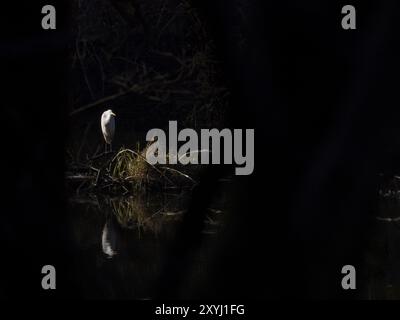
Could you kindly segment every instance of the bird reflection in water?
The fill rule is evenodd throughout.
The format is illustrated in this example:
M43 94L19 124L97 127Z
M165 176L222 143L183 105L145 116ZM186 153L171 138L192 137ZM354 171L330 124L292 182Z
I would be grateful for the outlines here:
M108 215L102 233L102 241L101 239L103 253L110 259L117 255L119 250L120 250L119 245L119 232L120 232L118 223L116 222L114 217L110 215Z
M166 201L163 197L152 196L152 197L139 196L131 197L99 198L99 209L106 214L106 220L102 232L101 241L103 253L110 259L117 255L125 255L132 251L127 248L138 244L131 241L140 240L147 235L156 238L163 236L169 237L173 237L175 233L182 216L182 212L183 195L170 195L170 199Z

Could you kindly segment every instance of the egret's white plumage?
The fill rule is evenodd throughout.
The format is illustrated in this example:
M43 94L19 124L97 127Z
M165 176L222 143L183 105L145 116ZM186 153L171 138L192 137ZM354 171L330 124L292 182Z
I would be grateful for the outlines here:
M111 111L113 110L108 110L104 112L103 113L101 117L101 127L102 131L106 144L109 144L111 150L111 144L114 136L115 130L115 117L116 115Z

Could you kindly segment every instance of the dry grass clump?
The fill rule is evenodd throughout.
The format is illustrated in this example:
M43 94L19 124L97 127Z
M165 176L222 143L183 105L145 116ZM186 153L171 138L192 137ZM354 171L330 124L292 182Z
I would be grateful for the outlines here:
M142 190L156 187L157 188L170 188L177 187L189 184L192 185L196 182L188 175L174 168L171 168L165 165L153 165L149 163L145 157L147 147L141 152L124 148L119 151L109 163L109 174L114 182L123 184L126 188L128 186L136 190Z
M110 162L109 167L109 172L113 179L118 181L124 184L129 184L137 189L141 189L144 187L149 186L156 181L157 176L159 175L155 167L149 164L145 158L141 154L130 149L121 149L116 155Z
M190 176L195 174L200 170L194 166L190 166L183 168L176 165L172 166L161 164L154 165L148 162L145 156L147 147L140 151L136 151L126 148L122 148L114 154L106 153L100 155L84 163L80 163L71 168L67 174L67 180L72 188L79 194L83 192L91 192L115 195L120 195L137 194L138 192L174 190L192 188L197 182ZM73 186L74 183L79 183L78 187ZM192 172L189 176L188 171Z

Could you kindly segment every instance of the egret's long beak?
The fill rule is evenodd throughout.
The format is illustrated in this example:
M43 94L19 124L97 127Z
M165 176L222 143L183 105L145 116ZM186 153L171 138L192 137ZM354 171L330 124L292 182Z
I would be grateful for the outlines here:
M111 115L116 116L116 114L112 112L111 111Z

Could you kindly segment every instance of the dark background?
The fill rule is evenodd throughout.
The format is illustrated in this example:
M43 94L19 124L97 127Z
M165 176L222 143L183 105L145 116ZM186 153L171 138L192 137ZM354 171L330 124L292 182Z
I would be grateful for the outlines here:
M187 295L200 297L253 298L356 298L363 295L364 255L373 225L371 221L376 207L378 172L397 173L399 160L398 97L399 52L398 47L399 4L395 1L351 1L357 11L357 30L346 31L341 28L341 7L351 3L337 1L249 1L247 33L249 45L238 51L232 33L234 18L231 1L199 1L193 0L217 45L217 53L223 62L223 77L233 93L227 119L235 128L256 128L255 172L249 177L236 177L232 199L235 209L224 238L210 263L214 270L209 282ZM41 8L45 3L25 1L3 6L1 19L2 121L2 216L0 227L2 255L0 297L78 297L73 276L68 273L70 253L64 223L64 143L68 126L68 90L70 83L67 60L70 40L69 9L66 2L52 1L57 9L57 31L41 30ZM199 241L198 217L211 196L215 179L224 174L225 167L213 167L205 176L195 194L182 236L186 238L184 247L171 248L172 253L184 258L190 248ZM166 266L165 276L160 279L160 297L185 297L180 289L182 269L190 266L183 263L178 266ZM356 265L358 290L351 292L342 290L340 286L342 265ZM57 291L41 290L41 266L51 264L57 268Z

